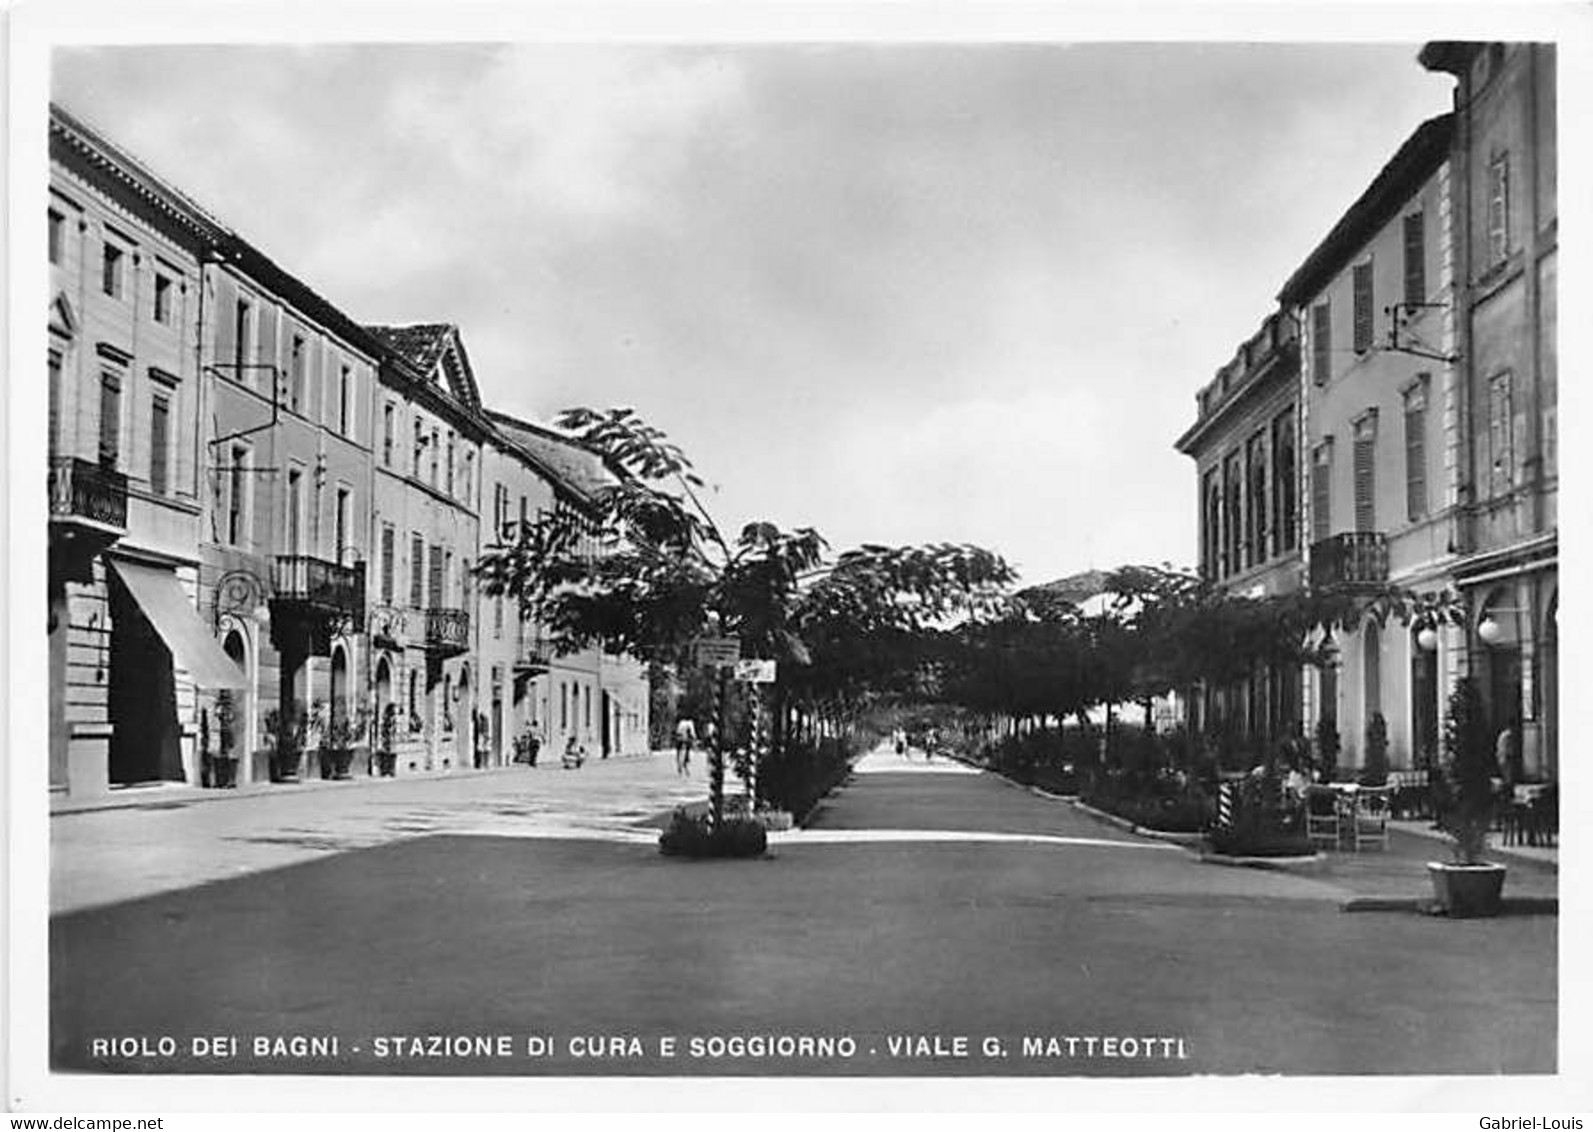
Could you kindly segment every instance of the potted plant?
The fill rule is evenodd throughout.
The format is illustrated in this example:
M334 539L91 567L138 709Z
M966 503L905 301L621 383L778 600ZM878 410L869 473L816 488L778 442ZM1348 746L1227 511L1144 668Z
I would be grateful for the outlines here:
M322 777L326 779L345 780L349 778L354 754L354 740L357 733L356 724L347 711L331 715L320 729L320 760Z
M285 713L273 708L267 715L267 725L273 740L272 781L277 782L297 781L305 745L306 729L306 714L301 702Z
M378 744L375 756L378 773L382 776L389 777L394 776L396 764L396 752L395 748L398 714L397 704L388 703L383 709L378 729Z
M1389 770L1387 753L1388 741L1386 720L1381 712L1374 712L1366 725L1364 765L1359 780L1361 786L1380 787L1387 783Z
M236 730L236 708L231 690L223 689L217 693L214 708L215 727L218 751L212 758L212 784L219 788L232 788L236 786L237 758L234 749Z
M1506 866L1485 860L1486 838L1493 821L1494 750L1479 691L1470 679L1460 680L1449 697L1443 740L1448 786L1439 817L1439 826L1452 839L1452 862L1428 862L1437 908L1452 917L1490 916L1499 913Z
M1318 765L1321 782L1332 782L1337 774L1336 765L1342 744L1334 716L1324 715L1319 721L1316 727L1316 738Z

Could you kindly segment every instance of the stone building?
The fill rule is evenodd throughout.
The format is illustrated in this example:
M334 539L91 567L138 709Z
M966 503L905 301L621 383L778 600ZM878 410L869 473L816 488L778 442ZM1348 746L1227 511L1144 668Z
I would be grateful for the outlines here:
M579 506L607 474L598 457L547 428L487 413L459 330L452 325L362 326L92 128L51 106L49 208L49 779L53 794L78 799L145 782L262 782L316 773L317 739L340 735L359 752L352 773L377 770L374 754L390 736L396 774L438 772L507 762L515 733L542 726L545 749L574 740L596 756L647 750L647 683L638 664L598 652L548 657L527 617L484 603L471 569L515 505L519 519L547 507ZM479 519L490 497L495 509L484 533Z
M1456 505L1451 444L1459 394L1452 365L1451 270L1446 248L1452 216L1449 153L1453 119L1445 114L1419 126L1285 284L1277 299L1302 328L1303 510L1307 580L1315 590L1353 591L1391 583L1419 593L1440 593L1452 587ZM1332 721L1341 739L1340 766L1363 765L1369 727L1382 720L1391 767L1424 766L1437 752L1443 692L1461 646L1457 631L1423 635L1420 626L1368 618L1351 631L1336 633L1338 664L1306 672L1307 722Z
M1197 420L1175 443L1178 450L1196 460L1199 522L1199 570L1202 578L1240 596L1259 597L1292 592L1302 586L1301 510L1299 496L1300 357L1295 319L1279 310L1265 317L1259 329L1197 394ZM1189 705L1193 725L1226 729L1263 744L1295 735L1301 719L1301 675L1297 669L1256 671L1248 681L1231 687L1204 689L1200 702Z
M377 549L369 624L373 650L372 701L378 722L394 709L397 774L469 767L476 761L477 624L472 569L479 547L480 466L489 431L474 374L457 328L447 323L369 329L388 349L380 368L373 470L372 538Z
M199 429L204 397L201 369L205 321L203 258L220 230L202 211L63 109L51 107L50 128L48 359L49 557L48 575L49 775L51 790L82 797L141 782L198 779L199 694L242 684L241 674L215 643L196 608L201 570L199 546L208 494L208 452Z
M1467 619L1461 662L1481 687L1495 730L1509 726L1517 733L1513 777L1558 778L1558 720L1557 171L1556 49L1553 44L1434 42L1419 54L1424 67L1455 76L1454 129L1450 147L1454 218L1446 251L1453 261L1455 292L1452 311L1459 405L1454 423L1453 448L1458 491L1454 575L1466 602Z

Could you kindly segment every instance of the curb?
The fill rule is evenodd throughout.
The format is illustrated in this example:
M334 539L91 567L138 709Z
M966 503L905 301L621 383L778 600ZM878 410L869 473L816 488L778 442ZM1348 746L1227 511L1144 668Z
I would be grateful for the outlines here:
M1445 914L1430 897L1367 896L1352 898L1342 903L1339 910L1346 913L1365 912L1404 912L1440 916ZM1500 913L1501 917L1516 914L1541 914L1558 915L1558 897L1505 897Z
M1232 856L1202 851L1197 854L1201 863L1227 867L1249 868L1285 872L1300 872L1309 873L1321 870L1330 863L1325 854L1315 853L1308 857L1254 857Z
M361 776L344 780L314 778L285 783L252 783L243 788L207 788L183 784L168 792L156 788L124 799L115 793L73 805L70 801L50 808L49 819L137 809L169 809L193 805L359 788L383 788L405 782L459 780L501 774L532 774L555 769L551 764L541 767L513 765L426 772L400 776ZM657 752L642 754L610 756L606 763L640 760L655 756Z
M1517 847L1490 844L1485 851L1488 855L1508 858L1510 863L1558 873L1558 863L1518 851ZM1430 841L1446 843L1450 840L1447 834L1437 830L1415 824L1398 824L1390 823L1389 831Z

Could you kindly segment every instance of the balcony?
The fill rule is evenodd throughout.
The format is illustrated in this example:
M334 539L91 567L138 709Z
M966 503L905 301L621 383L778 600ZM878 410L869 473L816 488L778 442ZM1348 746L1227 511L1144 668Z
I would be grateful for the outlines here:
M432 608L425 611L424 645L427 651L439 655L455 655L469 651L470 616L467 610L454 608Z
M125 475L86 460L68 456L51 456L48 481L51 522L87 526L115 538L126 532L127 520L127 479Z
M298 612L333 617L349 617L363 622L365 609L365 575L363 563L347 566L306 555L279 555L274 562L273 585L276 602L293 606Z
M1387 581L1389 570L1387 542L1384 532L1343 532L1312 544L1310 555L1310 585L1316 589L1353 588L1375 586Z

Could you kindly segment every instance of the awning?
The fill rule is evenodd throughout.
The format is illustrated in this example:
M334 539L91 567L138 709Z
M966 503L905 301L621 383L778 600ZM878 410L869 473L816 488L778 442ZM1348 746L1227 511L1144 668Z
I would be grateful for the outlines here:
M172 570L110 557L110 564L141 610L171 651L177 667L186 671L196 686L210 689L247 687L244 671L218 645L199 618Z

